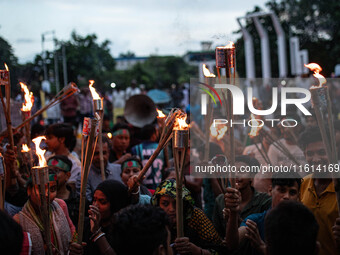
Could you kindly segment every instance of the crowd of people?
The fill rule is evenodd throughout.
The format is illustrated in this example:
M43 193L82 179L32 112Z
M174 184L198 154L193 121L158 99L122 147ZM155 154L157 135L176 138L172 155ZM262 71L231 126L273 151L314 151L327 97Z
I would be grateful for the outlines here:
M279 174L264 175L260 173L237 173L235 178L236 186L232 187L227 181L225 189L220 188L217 178L198 178L190 175L195 162L203 163L203 155L188 152L184 165L184 185L182 189L184 236L177 236L176 177L171 148L166 156L164 150L159 154L141 182L136 178L157 147L160 136L160 127L157 120L141 128L136 128L122 118L111 128L103 129L102 146L96 144L86 186L85 218L82 244L77 243L80 195L82 180L80 153L74 114L62 102L61 110L71 114L60 121L48 125L34 124L31 130L31 139L43 135L47 138L41 146L46 149L45 156L49 170L49 176L45 191L49 206L50 232L45 229L39 186L32 181L30 174L32 164L25 153L20 151L25 138L22 132L15 134L15 148L11 148L6 137L2 137L0 151L3 156L6 169L6 191L4 211L0 211L0 254L49 254L47 242L51 242L52 254L198 254L266 254L270 255L287 254L340 254L340 220L335 186L331 173L313 174L290 172L283 176ZM289 130L281 126L271 130L282 143L301 163L311 166L328 165L329 161L319 128L313 116L305 120L306 125ZM243 166L258 166L265 163L263 156L257 148L262 146L273 165L291 164L290 159L273 145L271 141L264 139L256 144L249 144L236 151L235 165L238 170ZM217 156L226 154L222 146L212 140L208 164ZM82 116L89 116L93 106L82 99ZM340 127L336 120L335 127L338 150L340 146ZM104 160L104 181L101 170L101 160ZM35 145L30 140L32 152ZM33 152L35 164L38 159ZM102 148L103 158L99 157ZM47 239L46 232L51 233Z

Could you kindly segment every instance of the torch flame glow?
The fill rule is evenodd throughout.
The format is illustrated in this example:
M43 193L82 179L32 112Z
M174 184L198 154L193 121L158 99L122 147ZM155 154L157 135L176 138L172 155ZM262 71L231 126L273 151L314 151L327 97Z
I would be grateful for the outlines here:
M46 137L44 136L39 136L32 140L35 144L36 149L36 153L39 159L39 166L42 167L46 167L47 165L47 163L45 159L44 155L46 151L47 150L42 150L40 147L41 140L45 139L46 141Z
M258 136L259 132L261 129L263 125L261 127L261 123L258 121L256 119L254 115L255 114L251 114L251 125L252 127L248 135L249 135L250 139L251 138Z
M24 144L23 143L21 152L29 152L30 150L27 145L28 144Z
M215 127L213 122L212 125L210 127L210 132L211 136L216 138L218 141L222 139L227 131L228 129L228 127L227 126L223 126L219 128L218 126L222 126L220 125L215 125Z
M4 63L4 65L6 69L6 71L9 71L9 69L6 63Z
M97 100L101 99L99 95L96 91L94 87L93 88L94 80L89 80L89 88L91 92L91 94L93 98L93 100Z
M236 47L235 46L233 42L229 41L229 43L226 47L227 49L231 49Z
M24 111L28 112L32 110L31 109L33 105L34 101L34 97L32 92L29 91L27 87L24 83L20 82L21 88L24 92L25 93L24 97L25 99L25 103L23 103L21 110Z
M215 75L209 71L209 70L206 66L206 64L203 64L202 69L203 67L203 73L205 77L212 77L213 78L217 76Z
M323 70L322 69L318 64L314 63L309 63L311 64L303 65L308 68L315 73L312 75L317 78L319 81L319 85L317 86L313 86L316 87L322 87L322 85L326 83L326 78L319 73Z
M160 118L165 118L166 116L161 110L157 109L156 108L158 115L157 117Z
M189 128L189 126L186 122L187 116L185 113L185 116L176 118L174 128L174 130L185 130Z

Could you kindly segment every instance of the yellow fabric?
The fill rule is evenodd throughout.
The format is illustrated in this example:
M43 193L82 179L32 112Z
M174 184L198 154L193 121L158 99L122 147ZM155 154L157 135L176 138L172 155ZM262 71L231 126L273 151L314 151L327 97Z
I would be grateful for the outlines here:
M322 255L333 255L340 254L337 250L334 238L332 234L332 228L338 215L338 211L337 207L336 196L333 182L331 182L325 190L321 194L319 198L317 195L315 189L313 180L312 175L307 175L301 185L300 194L301 202L312 211L319 225L318 241L320 242L321 248L319 254Z

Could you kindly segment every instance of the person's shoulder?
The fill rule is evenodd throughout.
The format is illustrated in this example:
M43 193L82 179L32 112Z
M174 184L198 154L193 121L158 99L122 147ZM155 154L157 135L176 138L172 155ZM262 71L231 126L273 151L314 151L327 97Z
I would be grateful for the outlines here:
M66 203L63 199L56 198L53 200L57 203L58 203L59 206L63 208L67 208L67 204Z
M71 153L70 154L69 152L68 157L72 162L72 163L80 166L81 164L80 160L75 156Z
M266 200L270 199L271 201L271 196L264 192L259 192L255 190L254 194L253 199L260 200L258 201Z
M269 210L266 210L260 213L257 213L251 214L245 218L243 222L241 223L245 223L247 220L251 220L255 222L256 223L260 223L258 222L264 221L264 219L268 211Z
M191 219L195 221L208 221L206 220L210 221L203 211L203 210L197 207L194 207L192 212Z
M302 179L300 190L300 194L304 192L307 189L313 185L313 174L310 174L306 176Z
M112 163L108 162L107 168L110 170L112 170L121 169L121 165L120 164Z

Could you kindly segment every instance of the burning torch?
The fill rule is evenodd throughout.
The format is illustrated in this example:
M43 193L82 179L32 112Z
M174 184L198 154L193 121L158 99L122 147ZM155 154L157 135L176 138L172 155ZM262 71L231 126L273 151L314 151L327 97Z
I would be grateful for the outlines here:
M182 195L184 171L184 167L189 140L189 126L186 122L187 115L183 116L185 117L180 117L176 119L175 125L173 131L173 154L176 176L176 213L177 233L177 237L184 237L183 220L183 204Z
M206 134L205 139L205 144L204 161L207 162L208 162L209 158L209 144L210 136L209 127L212 120L213 114L213 107L211 104L211 99L209 96L208 101L209 108L206 115L205 116L205 130ZM212 73L209 70L204 63L202 67L203 69L203 73L205 77L205 83L211 86L212 84L215 80L216 76Z
M98 140L99 146L100 166L102 179L103 181L106 179L105 174L103 152L102 132L103 118L103 100L96 91L94 87L93 88L94 80L90 80L89 83L89 89L90 89L93 100L93 102L94 112L98 113L99 117L100 117L99 124L99 138Z
M24 97L25 101L22 105L21 111L22 115L22 119L24 123L25 121L25 120L31 117L31 110L33 106L34 102L34 98L33 93L29 91L25 83L20 82L21 88L24 92ZM33 158L31 148L31 141L30 128L30 124L28 121L25 125L25 132L27 145L26 146L28 147L26 151L24 152L28 152L31 165L32 167L33 165Z
M49 214L49 198L50 194L49 189L49 172L46 160L45 161L44 153L47 151L40 148L40 144L43 139L46 140L45 136L41 136L31 140L35 143L36 151L39 161L39 166L32 167L32 173L31 173L33 185L38 185L41 204L40 207L44 229L44 233L47 249L47 254L52 255L51 232L50 233L51 226ZM45 187L48 186L48 196L46 197Z
M219 81L221 84L221 78L220 71L221 67L226 69L226 73L227 83L235 85L236 65L236 53L234 44L231 41L227 46L217 47L215 51L216 57L216 65ZM235 166L235 150L234 131L234 127L230 126L228 134L229 142L230 140L229 147L229 154L228 158L231 166ZM227 94L226 99L224 95L225 103L226 101L226 106L227 118L230 119L230 122L233 122L233 98L230 90L227 90ZM230 173L231 185L234 189L235 186L235 173L232 172Z
M337 155L335 134L334 129L332 108L331 103L328 86L323 86L326 82L325 77L320 74L322 68L318 64L314 63L309 64L304 66L314 72L313 76L318 79L320 85L316 86L312 86L310 89L313 109L314 109L324 145L326 149L327 156L330 164L338 164L338 159ZM332 175L334 186L336 193L338 209L340 214L340 182L339 178L333 170ZM327 135L325 123L327 120L330 136L330 140ZM327 111L328 119L324 114L325 111Z
M161 110L157 109L156 109L158 114L157 119L158 124L160 128L160 132L158 133L162 134L164 129L166 116ZM165 167L168 168L169 166L169 161L168 148L167 143L164 148L164 155Z
M81 152L81 166L82 164L81 173L81 183L80 196L79 209L78 228L78 232L77 243L80 244L82 243L84 226L85 209L86 193L86 189L88 178L90 168L92 161L97 140L96 136L99 132L97 125L99 120L99 117L97 113L95 113L95 118L84 118L83 127L82 139ZM86 143L86 148L84 147Z

